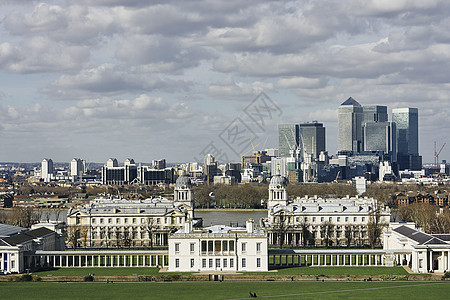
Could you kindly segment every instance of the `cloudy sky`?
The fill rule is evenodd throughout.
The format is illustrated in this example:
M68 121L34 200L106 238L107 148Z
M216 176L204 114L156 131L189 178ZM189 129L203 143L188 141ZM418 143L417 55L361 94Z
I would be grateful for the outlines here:
M397 107L419 107L419 132L420 150L425 162L433 162L434 140L440 146L449 140L450 40L450 1L431 0L267 1L204 0L200 1L91 0L32 1L28 0L0 0L0 161L38 162L47 156L63 163L76 156L93 162L104 162L110 156L122 161L129 156L140 163L162 158L175 162L200 160L205 152L212 152L236 161L238 155L251 149L250 139L256 149L278 146L277 124L317 120L327 127L327 150L334 154L337 150L337 107L350 96L364 105L387 105L390 110ZM450 142L441 153L441 159L450 159Z

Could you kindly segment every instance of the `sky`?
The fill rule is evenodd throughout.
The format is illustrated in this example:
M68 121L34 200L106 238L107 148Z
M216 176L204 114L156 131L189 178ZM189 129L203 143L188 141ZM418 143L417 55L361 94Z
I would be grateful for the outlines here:
M110 156L122 161L128 157L140 163L164 158L169 162L203 161L205 153L211 153L220 161L239 161L239 155L264 148L278 148L277 124L319 121L326 127L328 152L333 155L337 150L337 108L350 96L363 105L387 105L389 110L400 107L415 107L419 109L419 149L424 162L434 162L434 141L438 149L449 140L450 40L450 2L433 0L265 1L248 0L160 1L132 0L64 0L56 1L0 0L0 161L37 162L50 157L56 162L68 162L76 156L91 162L105 162ZM450 144L443 148L439 159L450 159Z

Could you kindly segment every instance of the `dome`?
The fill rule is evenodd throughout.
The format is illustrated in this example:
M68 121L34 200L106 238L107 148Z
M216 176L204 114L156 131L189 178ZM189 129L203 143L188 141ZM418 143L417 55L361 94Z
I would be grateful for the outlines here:
M187 176L183 175L179 177L178 178L176 181L175 187L182 188L191 188L192 186L192 184L190 178Z
M286 178L282 176L277 174L278 175L275 175L271 178L270 183L271 186L275 186L286 187L287 185L287 180Z

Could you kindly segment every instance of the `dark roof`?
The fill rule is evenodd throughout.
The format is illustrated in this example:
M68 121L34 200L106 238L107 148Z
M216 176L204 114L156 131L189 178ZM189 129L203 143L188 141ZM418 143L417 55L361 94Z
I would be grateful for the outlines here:
M0 224L0 237L7 237L22 231L26 231L28 229L21 227L5 224Z
M344 102L340 105L348 105L357 106L361 106L356 100L351 97L349 98Z
M3 242L5 242L10 245L14 246L34 239L40 237L53 233L53 231L47 228L42 227L42 228L35 229L27 232L21 233L19 233L3 239Z
M433 234L431 235L445 241L450 241L450 234Z
M402 226L395 228L394 231L407 237L419 243L420 244L447 244L446 242L439 237L424 233L406 226L402 225Z

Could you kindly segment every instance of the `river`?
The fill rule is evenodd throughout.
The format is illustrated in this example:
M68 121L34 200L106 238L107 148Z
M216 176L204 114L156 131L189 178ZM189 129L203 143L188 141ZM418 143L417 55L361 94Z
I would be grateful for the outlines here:
M236 227L236 224L240 226L245 226L245 222L250 218L254 219L256 224L259 224L259 220L262 218L267 217L267 210L208 210L196 210L194 214L196 218L203 218L203 226L220 225L228 225L232 224ZM66 222L67 210L40 210L38 212L40 220L44 222L48 220L53 221L57 220L61 222Z

